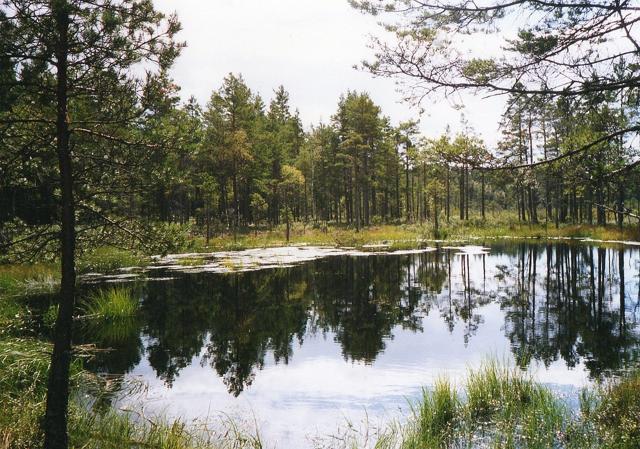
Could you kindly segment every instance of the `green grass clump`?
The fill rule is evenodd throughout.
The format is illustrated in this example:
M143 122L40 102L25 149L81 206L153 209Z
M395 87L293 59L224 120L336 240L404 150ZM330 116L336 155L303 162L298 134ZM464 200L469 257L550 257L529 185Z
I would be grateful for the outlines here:
M49 365L50 345L28 338L15 338L0 341L0 390L8 397L19 400L22 395L44 394L46 385L46 375Z
M510 368L493 361L485 363L482 369L475 371L470 371L466 384L467 400L468 409L474 419L481 422L491 420L497 413L506 416L511 416L521 412L523 408L540 399L546 399L547 390L537 385L525 374L516 368Z
M110 287L112 288L101 289L92 294L81 306L81 309L86 316L101 318L108 320L118 320L131 318L137 314L139 307L139 302L134 298L131 290L123 287Z
M30 265L0 265L0 297L47 293L55 292L59 286L59 271L57 266L52 264L34 264Z
M110 247L100 247L84 254L78 259L78 272L83 273L93 272L104 273L111 273L126 267L137 267L142 266L148 263L148 259L131 251Z
M528 448L535 449L579 447L567 445L565 437L568 433L571 415L566 406L546 388L536 383L526 374L515 368L509 368L495 362L487 362L480 369L470 371L465 386L464 400L460 399L456 391L449 382L441 380L437 382L433 391L425 393L414 417L407 425L400 445L394 446L404 449L418 449L470 447Z
M56 292L59 287L59 276L57 268L53 265L39 264L32 265L0 265L0 338L15 337L32 331L32 313L23 297L31 295L44 295Z
M614 224L606 226L597 226L585 224L561 224L557 229L552 221L545 223L543 216L537 224L522 222L513 214L501 213L488 214L485 220L475 217L467 221L452 217L448 223L441 219L437 233L433 223L429 221L399 224L376 224L357 230L352 226L333 223L321 226L307 225L300 223L293 223L289 243L285 238L285 231L283 226L260 230L239 230L236 234L226 233L212 237L208 243L200 236L192 236L188 248L199 252L238 250L242 249L291 245L318 245L352 247L361 247L365 245L386 242L393 246L400 244L406 247L417 247L426 240L468 241L472 240L509 238L524 239L588 238L607 241L625 241L640 240L639 228L636 224L626 225L621 229Z
M446 446L450 441L458 424L461 404L456 391L447 380L441 379L435 385L433 392L425 392L421 403L417 412L418 430L420 431L415 434L417 438L411 442L409 447L436 447Z
M178 259L177 260L178 265L185 266L198 266L206 264L206 260L202 257L182 257Z
M122 413L112 408L103 411L91 409L91 400L86 401L84 392L89 391L88 386L95 388L102 384L96 377L82 370L80 361L77 357L71 365L71 393L69 414L69 439L71 448L98 449L150 448L159 449L261 449L262 445L258 432L246 432L230 420L198 425L188 425L180 420L170 421L162 418L146 417L139 413ZM0 433L0 449L30 449L41 447L43 435L40 425L45 410L46 390L51 345L32 338L20 339L0 340Z
M20 449L39 447L41 440L41 436L38 424L44 413L50 345L34 339L24 338L13 338L0 341L0 405L0 447Z
M565 449L636 449L640 447L640 371L596 388L592 394L586 390L582 393L580 411L573 411L547 388L536 382L526 373L494 362L487 362L480 369L470 371L464 386L464 399L460 399L455 389L446 381L437 382L433 391L425 393L421 402L414 410L414 417L403 425L392 427L378 442L375 448L428 449L452 448Z
M180 420L169 421L165 419L145 416L140 413L120 413L111 409L105 413L94 413L77 407L70 423L70 442L72 447L87 449L111 449L134 448L179 449L262 449L263 445L258 434L246 433L231 422L220 422L218 431L212 430L211 423L188 425Z
M596 394L595 406L589 407L588 417L593 421L595 431L600 437L602 441L602 447L614 449L625 449L640 448L640 372L635 372L617 382L613 382L602 386Z

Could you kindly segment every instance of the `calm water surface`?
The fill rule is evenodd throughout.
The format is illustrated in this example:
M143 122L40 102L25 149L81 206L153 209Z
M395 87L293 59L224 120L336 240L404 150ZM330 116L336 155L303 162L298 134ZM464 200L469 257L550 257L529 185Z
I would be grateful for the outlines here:
M640 345L640 251L633 247L606 248L577 244L542 244L492 243L488 254L465 254L456 249L441 249L423 254L331 257L291 267L232 274L171 274L175 280L150 280L133 288L141 298L141 317L128 325L91 331L87 338L114 349L95 360L91 367L98 372L145 380L149 389L142 398L145 410L189 419L216 416L220 413L254 418L268 447L289 448L309 447L314 436L334 433L349 421L357 425L367 420L372 426L409 412L408 402L419 398L422 390L443 374L461 380L469 367L476 367L488 356L511 362L531 371L537 379L570 396L594 379L614 375L638 362ZM167 273L157 272L152 275L165 278Z

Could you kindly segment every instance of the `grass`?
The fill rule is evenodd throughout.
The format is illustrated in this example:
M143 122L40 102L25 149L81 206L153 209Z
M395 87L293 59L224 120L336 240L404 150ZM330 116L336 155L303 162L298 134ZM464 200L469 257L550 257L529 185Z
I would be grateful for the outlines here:
M75 392L70 403L69 424L70 448L97 449L151 448L158 449L259 449L263 446L258 432L247 431L237 423L229 419L220 421L217 427L194 423L188 424L179 420L169 421L160 417L146 417L140 412L122 412L110 407L105 411L93 410L90 403L83 400L87 384L100 385L96 377L82 370L80 360L76 358L72 366L72 390ZM0 430L0 449L30 449L41 446L43 436L39 424L44 413L50 346L34 339L13 339L0 341Z
M231 420L223 420L217 424L218 430L214 431L210 423L193 423L189 425L181 420L170 421L162 418L146 417L140 412L118 412L111 409L104 413L93 413L80 409L76 404L75 417L71 420L70 441L72 447L87 449L151 448L158 449L259 449L263 447L259 434L247 432Z
M590 419L597 434L600 435L606 447L623 449L640 447L640 372L630 373L622 382L611 382L603 386L596 394L595 400L591 400L588 407L584 407L585 413Z
M19 296L56 292L59 286L60 276L59 264L52 263L36 263L34 264L10 264L0 265L0 297L12 295ZM77 273L97 272L104 273L111 273L121 268L146 265L150 259L128 251L109 247L102 247L82 255L77 262Z
M77 268L79 273L95 272L104 274L108 273L112 273L122 268L129 267L137 267L146 265L150 259L131 251L110 247L100 247L81 255L77 263Z
M202 257L182 257L177 260L178 265L185 266L198 266L206 264L206 260Z
M139 302L134 298L131 290L124 287L111 287L98 290L82 303L80 307L85 316L101 318L107 320L120 320L130 318L137 314L139 306Z
M40 264L35 264L30 266L22 265L0 265L0 339L3 339L28 333L31 329L32 314L24 300L27 295L53 294L58 288L58 273L54 265Z
M572 410L548 389L517 368L510 368L492 361L486 363L480 368L469 372L461 394L446 380L439 380L432 391L425 391L422 401L413 410L413 415L406 424L391 427L388 433L377 442L376 449L492 448L533 449L637 449L640 445L640 372L596 387L594 393L583 392L580 411Z
M49 358L50 345L34 339L26 338L13 338L0 340L0 402L2 406L0 410L0 449L4 441L5 447L19 449L39 446L40 436L37 424L43 416Z
M429 393L425 392L423 396L423 400L417 412L417 421L420 431L416 433L416 440L413 444L417 444L422 447L434 447L444 444L448 444L452 438L458 423L461 407L461 403L457 393L451 386L448 380L442 379L436 382L433 392Z
M29 295L54 292L58 288L59 278L59 271L56 265L52 264L33 264L31 265L0 265L0 298L8 296Z
M330 225L323 229L298 223L293 225L289 243L286 241L284 228L280 227L269 230L233 234L222 234L210 239L207 245L203 237L193 236L188 249L201 252L239 250L253 248L292 245L322 245L360 248L365 245L385 243L389 244L391 249L414 247L428 240L464 241L480 239L496 239L505 237L518 239L589 238L596 240L617 241L640 241L640 231L637 225L627 225L621 229L615 225L601 226L562 224L556 229L553 223L543 223L534 224L520 223L511 216L497 214L485 220L473 219L466 221L454 219L448 224L442 223L437 233L431 223L390 224L374 225L360 230L344 225Z

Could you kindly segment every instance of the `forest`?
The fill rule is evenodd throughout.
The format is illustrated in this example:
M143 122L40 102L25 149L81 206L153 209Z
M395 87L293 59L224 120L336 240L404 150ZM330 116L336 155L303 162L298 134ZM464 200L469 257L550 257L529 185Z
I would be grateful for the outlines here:
M272 228L294 221L316 226L343 225L356 229L380 224L426 223L435 228L452 220L486 220L505 215L515 222L530 223L608 225L638 224L639 174L633 168L637 150L622 133L637 114L636 91L621 91L614 96L600 95L596 98L562 99L550 103L535 95L511 96L500 127L502 133L497 148L488 148L473 131L434 138L421 137L416 122L393 123L365 92L348 91L340 97L329 123L318 123L306 131L283 86L279 86L269 106L245 84L241 75L229 74L204 106L193 98L181 103L178 86L162 71L138 99L130 92L117 100L132 109L121 113L134 117L113 137L97 104L83 106L78 120L76 165L80 219L88 235L114 222L121 228L169 223L187 226L192 234L207 236ZM50 152L45 151L32 140L46 132L46 124L32 118L5 120L0 199L5 244L31 232L43 237L42 252L57 223L57 162ZM34 118L26 94L4 99L4 108ZM28 123L31 136L27 137L19 132ZM87 129L81 123L102 122ZM588 143L589 147L571 156Z
M397 122L358 85L339 94L326 121L306 124L285 85L261 93L231 66L224 79L210 79L208 102L184 96L174 71L187 44L178 14L162 13L152 0L0 0L0 402L10 404L0 414L0 447L229 447L237 442L188 443L184 424L141 424L114 411L127 374L146 361L168 389L202 351L202 366L209 364L232 396L238 397L264 368L288 366L295 337L300 345L321 335L340 348L341 361L371 369L400 333L423 334L430 310L439 310L451 336L464 326L462 353L482 321L500 318L507 333L491 337L509 347L515 371L489 364L469 373L467 403L445 381L419 396L421 414L392 445L382 438L374 447L425 448L494 443L500 447L633 448L640 442L637 357L640 290L633 274L639 265L632 241L640 240L640 35L640 7L633 0L473 2L462 0L349 0L351 11L380 21L386 37L370 37L371 56L352 63L370 76L395 80L405 102L417 107L414 120ZM458 129L435 136L424 132L442 102L493 98L505 99L496 137L489 142L461 116ZM612 378L591 396L574 397L582 415L568 413L549 390L524 375L532 358L547 370L557 362L568 372L577 368L592 382ZM301 247L320 244L344 250L333 265L313 257L285 263L272 255L243 254L241 263L222 250L288 246L294 240ZM543 252L534 247L510 249L487 272L485 256L504 251L496 239L516 237L541 239L597 237L606 246L545 248L547 269L536 275ZM558 323L558 342L543 344L540 327ZM482 271L484 290L472 289L470 278ZM496 401L514 406L504 416L490 407ZM439 302L445 289L449 295L449 315ZM244 447L263 447L260 440L240 440ZM237 273L265 269L265 278ZM501 284L516 269L515 286ZM487 438L481 427L488 421L495 427ZM621 414L620 421L610 420L609 406ZM546 319L538 316L543 290ZM478 39L497 43L478 49ZM613 342L608 353L599 340ZM451 275L452 259L461 270ZM164 263L173 252L183 255Z

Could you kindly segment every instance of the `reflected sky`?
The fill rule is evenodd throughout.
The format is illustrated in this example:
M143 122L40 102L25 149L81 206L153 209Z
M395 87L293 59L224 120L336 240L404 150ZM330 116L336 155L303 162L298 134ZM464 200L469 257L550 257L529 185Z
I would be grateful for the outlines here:
M408 414L410 401L416 400L440 376L445 375L461 383L469 367L476 367L489 356L518 365L555 389L571 394L594 379L617 374L639 360L639 251L634 248L602 248L570 244L492 243L489 254L466 254L457 249L443 249L423 254L359 257L336 256L306 263L300 266L235 274L183 274L175 280L140 284L135 290L141 299L141 317L119 332L85 330L86 338L115 349L92 362L93 370L143 379L150 385L144 399L145 409L190 419L216 416L219 412L246 417L254 415L267 446L307 448L313 436L330 434L350 421L356 425L366 419L373 425Z

